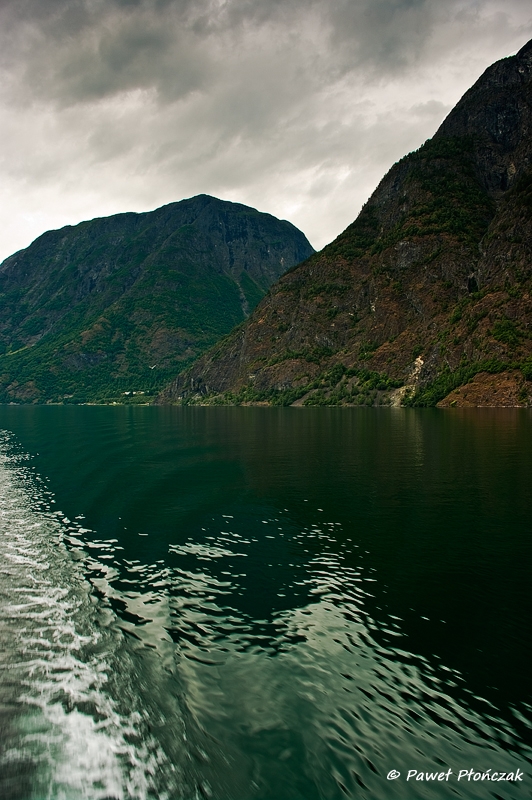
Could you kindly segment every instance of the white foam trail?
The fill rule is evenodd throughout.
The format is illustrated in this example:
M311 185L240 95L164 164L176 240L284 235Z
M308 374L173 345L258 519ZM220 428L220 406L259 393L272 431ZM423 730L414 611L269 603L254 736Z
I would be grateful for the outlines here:
M35 488L20 461L4 452L9 448L9 437L0 433L0 722L5 733L0 761L0 795L3 779L12 797L58 800L109 800L128 800L170 796L180 796L175 789L179 781L178 770L149 731L149 712L143 708L135 688L135 666L121 632L112 626L98 625L98 609L80 565L74 562L63 542L64 526L52 513L35 509ZM126 696L116 696L117 670ZM17 782L27 787L17 795Z

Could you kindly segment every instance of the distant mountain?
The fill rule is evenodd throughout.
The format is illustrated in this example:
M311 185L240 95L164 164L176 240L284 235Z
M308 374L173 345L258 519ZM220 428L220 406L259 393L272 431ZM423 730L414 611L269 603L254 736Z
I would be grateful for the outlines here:
M0 266L0 402L78 402L133 397L133 392L154 392L168 383L175 373L247 317L271 284L285 271L314 252L304 235L291 224L244 206L202 195L145 213L124 213L45 233L28 247L5 260Z
M393 166L355 220L332 244L288 272L271 289L247 322L181 374L161 397L161 402L265 402L285 404L375 404L530 405L532 392L532 47L530 41L517 55L493 64L460 101L431 140Z

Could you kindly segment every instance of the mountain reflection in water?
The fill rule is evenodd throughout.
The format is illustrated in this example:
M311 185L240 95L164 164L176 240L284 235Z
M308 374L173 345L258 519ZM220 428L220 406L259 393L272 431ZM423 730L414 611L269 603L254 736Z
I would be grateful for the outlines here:
M345 798L444 798L522 797L530 780L529 575L531 550L528 478L532 459L532 419L528 411L457 411L378 409L4 407L0 409L0 441L2 642L0 791L7 798L216 798L221 800ZM524 772L523 782L456 781L460 769ZM451 768L450 781L405 781L408 770L440 773ZM392 786L386 778L392 768L402 773Z

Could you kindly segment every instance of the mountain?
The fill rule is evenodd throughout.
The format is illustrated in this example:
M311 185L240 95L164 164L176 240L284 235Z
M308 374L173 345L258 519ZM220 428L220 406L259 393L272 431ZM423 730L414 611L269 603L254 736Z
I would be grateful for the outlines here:
M315 252L303 234L294 225L244 206L202 195L145 213L124 213L45 233L25 249L4 260L0 269L0 402L78 402L133 397L133 392L153 393L165 386L177 371L247 317L268 288L284 271Z
M353 222L335 241L284 275L269 291L249 319L184 372L163 392L160 402L189 402L301 404L529 405L532 394L532 45L530 41L518 54L493 64L461 99L431 140L393 166Z

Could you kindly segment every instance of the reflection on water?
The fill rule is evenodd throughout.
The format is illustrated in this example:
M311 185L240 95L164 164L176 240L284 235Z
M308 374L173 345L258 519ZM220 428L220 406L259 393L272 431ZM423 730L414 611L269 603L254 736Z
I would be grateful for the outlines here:
M402 772L392 791L399 797L521 798L530 788L529 577L529 491L532 427L528 412L456 412L344 409L2 408L0 428L11 431L0 444L2 642L1 713L3 736L0 787L11 798L212 797L225 800L360 797L369 799L390 797L389 770ZM523 782L456 781L459 769L524 772ZM450 782L405 782L408 770L439 772L453 769Z

